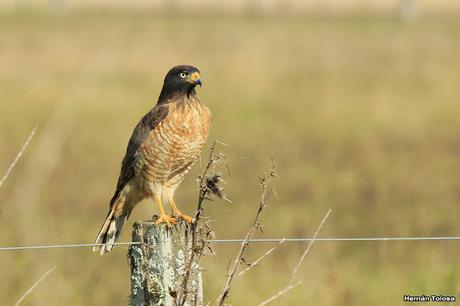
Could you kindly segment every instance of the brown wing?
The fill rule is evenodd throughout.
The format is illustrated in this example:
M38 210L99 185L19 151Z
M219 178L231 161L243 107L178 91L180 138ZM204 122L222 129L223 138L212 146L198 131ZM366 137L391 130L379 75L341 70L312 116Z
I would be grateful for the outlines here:
M135 166L138 156L138 150L143 143L147 138L150 132L156 128L160 122L166 118L168 114L168 104L157 104L154 108L147 113L139 122L135 128L130 138L125 155L122 162L121 170L115 192L110 202L111 207L121 191L124 187L134 175L135 171Z

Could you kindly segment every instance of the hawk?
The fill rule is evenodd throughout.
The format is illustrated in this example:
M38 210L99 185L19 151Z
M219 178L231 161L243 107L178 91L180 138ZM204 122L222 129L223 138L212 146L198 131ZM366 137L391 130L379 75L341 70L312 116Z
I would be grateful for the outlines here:
M192 224L192 217L183 214L176 205L173 198L176 190L197 159L205 144L208 134L211 118L210 110L200 101L194 88L199 84L201 88L200 72L196 67L185 65L180 65L173 68L167 73L157 104L139 121L130 138L125 155L122 162L121 170L115 192L111 200L108 215L97 236L95 243L101 245L95 246L93 250L99 249L101 255L111 250L118 238L123 225L136 205L142 200L148 198L154 201L159 211L159 216L155 223L165 223L168 227L180 219ZM172 211L172 215L166 214L163 204L164 200L168 201Z

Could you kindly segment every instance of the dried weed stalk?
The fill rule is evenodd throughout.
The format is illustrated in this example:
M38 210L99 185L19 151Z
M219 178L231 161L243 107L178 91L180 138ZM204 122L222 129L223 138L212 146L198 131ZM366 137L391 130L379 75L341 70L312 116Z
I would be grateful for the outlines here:
M214 239L214 233L211 228L209 222L209 218L205 216L204 211L203 204L205 200L213 200L217 197L231 203L225 194L222 185L224 184L223 175L218 171L225 161L225 156L221 153L216 151L217 140L211 146L207 164L202 173L197 180L199 190L199 194L197 208L191 230L192 248L190 255L185 264L185 272L180 287L175 292L174 301L175 305L181 306L185 304L190 294L195 294L194 300L196 301L196 292L190 289L191 285L191 275L202 256L214 253L208 241Z
M272 167L269 174L259 178L262 189L262 194L259 203L258 209L253 222L242 243L238 253L235 259L229 268L224 286L219 296L216 301L216 305L222 306L229 295L232 283L238 275L236 274L241 263L245 263L248 264L248 268L242 271L239 275L244 274L247 270L255 265L264 257L274 250L270 250L255 262L251 264L246 262L245 255L250 244L251 239L257 231L262 231L262 227L259 221L259 218L262 212L267 206L267 202L272 195L276 194L271 184L273 179L276 178L275 164L272 160Z
M36 281L29 288L18 300L15 304L15 306L17 306L21 304L27 296L31 294L36 287L43 281L44 281L46 277L56 269L56 267L53 267L46 272Z
M28 138L21 148L3 176L0 180L0 187L2 186L17 163L23 154L25 150L36 133L37 127L35 127L30 134Z
M303 282L300 280L296 282L296 277L298 272L310 250L322 227L332 211L330 208L323 218L316 230L313 236L313 239L309 241L309 243L307 247L300 258L292 273L291 278L287 285L282 289L275 294L258 305L263 306L268 304L285 294L292 289L296 287Z

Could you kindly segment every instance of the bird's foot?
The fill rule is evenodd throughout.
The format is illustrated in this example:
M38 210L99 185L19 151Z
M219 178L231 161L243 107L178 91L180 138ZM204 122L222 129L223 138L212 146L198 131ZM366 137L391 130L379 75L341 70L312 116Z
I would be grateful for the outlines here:
M179 218L190 224L194 223L193 222L193 218L192 217L181 213L181 214L178 215L178 219Z
M178 210L174 210L176 211L173 211L174 216L178 219L180 219L190 224L194 223L193 222L193 218L190 216L184 214L180 211Z
M162 223L164 223L169 227L170 227L174 224L176 224L176 219L175 217L164 214L162 216L161 214L155 222L156 225L158 225Z

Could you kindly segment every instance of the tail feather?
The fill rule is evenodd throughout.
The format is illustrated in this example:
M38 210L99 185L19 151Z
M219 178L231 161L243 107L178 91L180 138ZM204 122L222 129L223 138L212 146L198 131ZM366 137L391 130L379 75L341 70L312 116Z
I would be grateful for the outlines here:
M114 215L116 205L113 205L105 221L98 234L95 242L96 246L93 247L93 251L99 250L101 255L112 250L115 246L114 244L118 239L122 228L128 216L129 215L123 215L116 217Z

